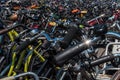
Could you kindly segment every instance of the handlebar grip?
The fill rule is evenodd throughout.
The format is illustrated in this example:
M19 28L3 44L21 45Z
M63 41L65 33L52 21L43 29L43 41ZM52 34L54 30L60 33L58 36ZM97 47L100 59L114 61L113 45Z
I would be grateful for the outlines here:
M68 32L64 37L63 41L61 43L61 47L63 48L67 48L71 42L72 40L75 36L78 30L77 27L78 26L74 24L70 24L70 30L69 28Z
M90 41L79 44L67 49L66 50L62 52L57 54L58 55L53 56L53 59L57 65L61 65L65 63L65 62L73 57L83 51L89 48L89 46L95 45L92 43L94 43L100 39L102 37L97 37L92 40L88 40Z
M14 76L10 76L12 77L7 77L0 79L1 80L14 80L15 79Z
M109 56L105 56L100 58L96 60L91 62L90 65L92 66L96 66L103 63L113 60L115 57L114 55L107 55Z

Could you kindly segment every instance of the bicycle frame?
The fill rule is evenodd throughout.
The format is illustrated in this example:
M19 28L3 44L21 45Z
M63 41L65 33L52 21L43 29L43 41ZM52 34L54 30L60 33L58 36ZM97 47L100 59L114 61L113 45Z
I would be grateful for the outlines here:
M18 35L18 34L15 30L11 30L13 31L8 32L8 35L11 41L13 42L15 37L19 36Z
M41 62L44 62L45 60L37 51L36 49L40 46L41 46L41 41L37 41L39 42L38 46L37 46L33 49L34 48L30 45L28 46L29 52L27 55L26 59L25 60L24 68L24 72L28 72L28 70L29 64L33 55L33 53L38 56ZM21 66L23 60L25 56L26 50L25 50L23 51L22 51L20 56L18 60L18 62L16 66L17 67L15 67L15 63L17 58L16 55L17 57L17 52L14 52L12 58L12 64L9 71L8 76L14 75L18 74L14 71L14 68L16 69L15 70L19 70ZM27 78L24 80L29 80Z

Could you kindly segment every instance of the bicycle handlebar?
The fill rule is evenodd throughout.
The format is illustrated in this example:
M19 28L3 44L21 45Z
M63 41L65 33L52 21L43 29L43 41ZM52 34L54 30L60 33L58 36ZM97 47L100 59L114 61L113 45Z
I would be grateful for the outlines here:
M32 72L29 72L25 73L19 74L15 76L12 76L0 79L1 80L14 80L20 77L26 76L29 75L33 76L35 80L39 80L39 79L38 75Z
M114 59L115 58L120 57L120 54L113 54L105 56L104 56L100 58L90 62L86 62L84 66L96 66L102 64L106 62L108 62Z
M75 69L73 70L75 71L80 71L85 68L88 69L86 68L94 67L107 62L114 60L114 59L119 57L120 59L120 54L116 53L118 54L112 54L98 58L98 59L91 61L86 61L82 64L78 65L80 66L78 70L77 68Z
M109 61L113 60L115 57L114 55L107 55L109 56L105 56L96 60L91 62L90 64L91 66L95 66Z
M0 35L4 34L12 30L13 29L17 28L18 27L24 27L24 25L20 24L15 24L17 25L13 25L13 27L11 27L0 30Z
M38 75L32 72L26 72L28 73L24 73L14 76L15 78L16 79L20 77L29 75L33 76L35 80L39 80L39 79Z
M39 37L41 36L45 36L45 38L49 41L55 41L53 42L58 41L60 41L64 39L62 38L52 38L46 33L44 32L46 31L41 31L43 32L39 33L35 36L21 43L20 46L17 47L15 51L16 52L18 52L18 54L22 52L20 51L23 51L26 47L27 49L28 44L29 45Z

